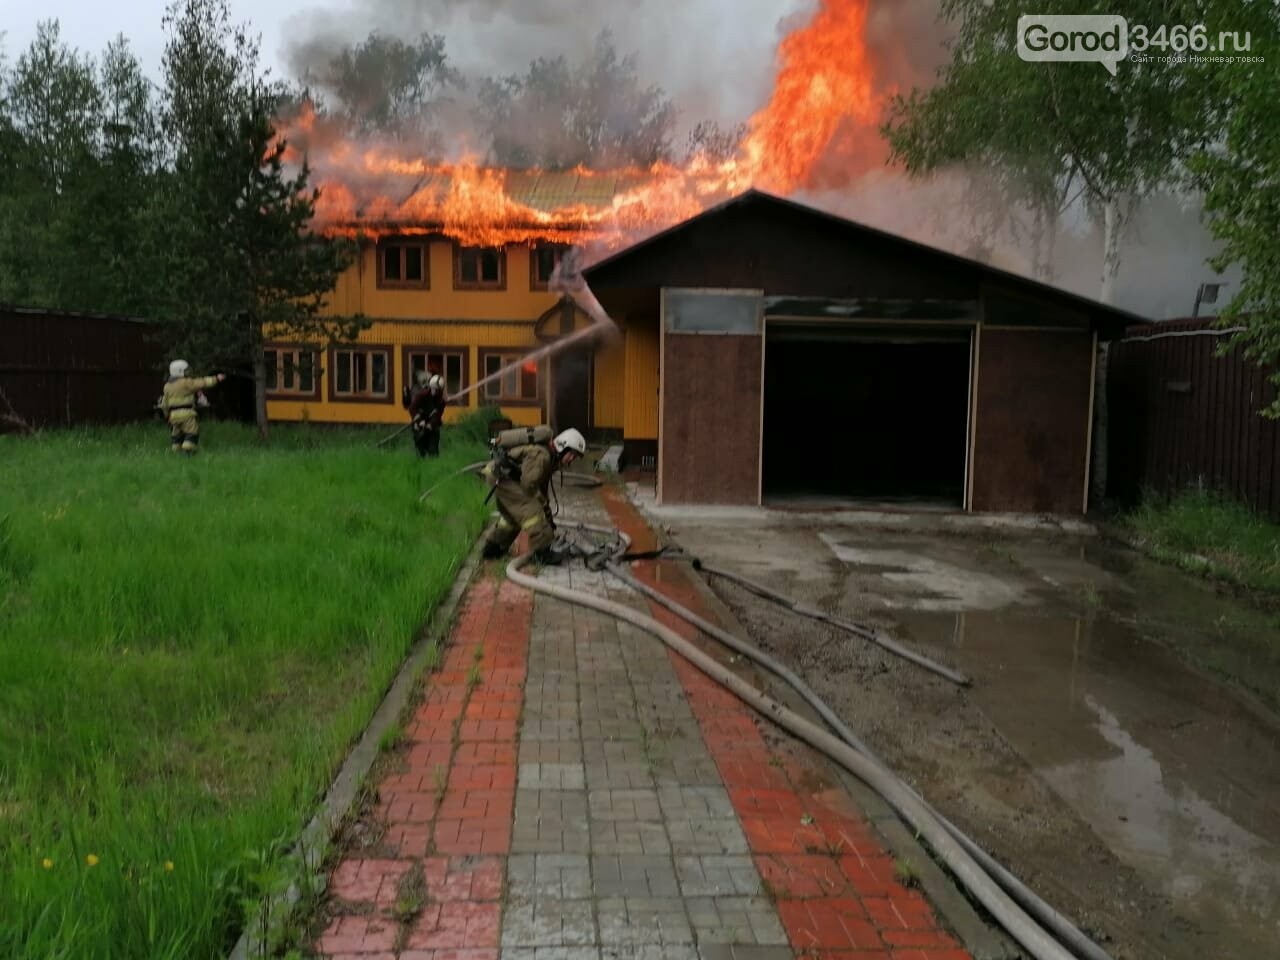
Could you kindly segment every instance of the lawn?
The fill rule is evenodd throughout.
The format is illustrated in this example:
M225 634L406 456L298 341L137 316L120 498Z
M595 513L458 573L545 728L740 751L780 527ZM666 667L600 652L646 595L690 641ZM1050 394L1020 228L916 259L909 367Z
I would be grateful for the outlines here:
M7 958L211 958L223 956L243 922L264 857L299 831L388 685L431 607L447 593L458 566L484 522L483 488L462 477L420 504L417 494L450 471L483 457L483 423L447 429L440 461L419 462L404 435L388 450L374 449L384 430L277 427L267 448L241 425L207 424L198 458L171 455L162 424L0 439L0 956Z
M1188 490L1173 497L1147 496L1142 506L1125 518L1126 524L1154 556L1193 572L1208 574L1263 592L1280 594L1280 527L1238 502L1208 491Z

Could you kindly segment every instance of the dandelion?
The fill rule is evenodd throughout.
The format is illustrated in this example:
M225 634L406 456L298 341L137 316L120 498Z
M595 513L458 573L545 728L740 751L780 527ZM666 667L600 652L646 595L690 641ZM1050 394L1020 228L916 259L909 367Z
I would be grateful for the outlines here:
M43 868L47 870L52 869L54 862L51 858L45 857L41 862Z
M100 863L99 857L91 853L85 857L86 863L89 867L94 867Z
M164 866L164 870L167 872L173 872L174 868L174 863L171 861L165 861Z

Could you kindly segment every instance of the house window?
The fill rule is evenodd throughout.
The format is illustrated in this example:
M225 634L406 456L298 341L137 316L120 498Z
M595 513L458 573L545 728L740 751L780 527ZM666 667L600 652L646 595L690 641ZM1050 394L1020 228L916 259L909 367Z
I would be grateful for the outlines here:
M425 289L429 287L428 245L423 241L396 241L379 242L377 250L378 262L378 283L379 287Z
M455 288L460 289L487 290L505 290L506 280L505 276L506 262L505 248L455 247Z
M468 351L464 348L441 348L425 351L416 351L408 353L407 384L415 384L417 373L424 371L432 375L439 375L444 378L446 394L451 397L459 395L467 385Z
M272 346L264 350L267 393L276 396L315 396L318 391L318 356L314 350L285 346Z
M389 349L347 348L333 350L331 368L331 395L336 399L386 401L390 399L389 372Z
M530 252L531 274L531 289L547 289L553 272L568 248L560 244L541 242L533 245Z
M523 354L516 352L485 352L481 359L482 374L486 377L495 376L484 384L485 401L500 404L536 404L540 398L540 369L537 360L522 360ZM505 370L499 377L495 375Z

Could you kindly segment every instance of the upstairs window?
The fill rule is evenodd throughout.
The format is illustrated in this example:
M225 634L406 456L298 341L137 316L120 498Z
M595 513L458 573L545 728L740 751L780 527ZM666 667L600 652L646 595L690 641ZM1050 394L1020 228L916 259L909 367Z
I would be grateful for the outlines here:
M565 245L544 242L540 242L533 245L530 252L531 264L531 275L530 279L531 289L538 290L547 290L553 272L560 262L567 249Z
M377 252L378 260L378 286L386 288L428 289L429 283L428 245L423 241L390 240L379 243Z
M506 250L499 248L455 247L455 288L465 290L503 290L506 285Z

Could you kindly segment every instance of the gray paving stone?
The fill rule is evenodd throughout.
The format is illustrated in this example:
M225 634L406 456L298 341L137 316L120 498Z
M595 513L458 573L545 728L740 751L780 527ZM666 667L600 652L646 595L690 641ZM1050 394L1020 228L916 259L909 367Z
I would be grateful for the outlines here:
M669 785L659 788L657 792L664 816L675 819L705 818L710 819L732 818L736 816L728 791L720 786L681 786Z
M678 855L746 854L749 850L747 840L736 817L716 819L705 819L694 817L689 819L666 819L666 825L673 852Z
M741 944L705 944L698 947L698 960L794 960L795 956L790 948L778 946L765 946Z
M523 789L546 790L580 790L586 788L584 764L578 763L521 763L519 769L519 787Z
M655 784L649 765L641 763L611 762L600 762L586 765L585 771L587 788L592 791L602 790L653 789Z
M555 854L513 855L507 860L508 902L552 901L586 899L592 897L592 887L590 861L586 855Z
M698 944L751 944L783 946L789 941L770 901L762 897L731 897L701 898L693 897L684 900Z
M670 854L671 848L664 826L661 822L600 820L589 820L591 851L598 854Z
M501 943L503 947L557 947L598 945L598 941L592 901L586 900L539 900L528 903L508 904L504 912Z
M601 960L700 960L697 947L691 944L686 945L666 944L630 944L628 945L605 945L601 947Z
M600 960L601 955L598 947L592 946L587 947L579 946L572 947L512 947L504 948L501 952L501 960Z
M665 856L629 855L597 855L592 858L591 875L595 895L599 897L679 897L681 893L673 860Z
M586 854L592 849L591 836L585 824L566 825L559 822L524 824L517 822L513 829L511 848L513 854L526 853L555 853Z
M601 898L597 904L601 944L690 944L694 942L693 933L681 899L677 898Z
M597 820L653 821L661 822L663 818L656 791L652 789L607 789L605 790L593 790L588 793L588 807L591 818Z
M585 819L588 812L587 792L583 790L573 790L551 789L539 790L520 787L516 792L515 813L517 822L525 818L535 817L560 819L565 821L574 822Z
M567 741L553 741L527 740L520 743L518 754L519 764L534 763L583 763L583 750L581 740L574 739Z
M674 860L679 884L684 897L758 896L762 891L763 886L757 869L750 855L712 855L708 856L675 856Z
M545 740L558 741L576 739L580 734L580 724L575 720L539 720L533 719L522 724L520 734L522 740Z

